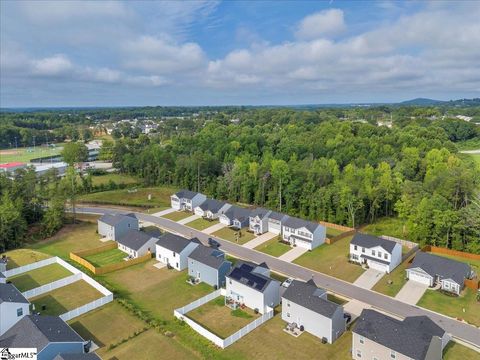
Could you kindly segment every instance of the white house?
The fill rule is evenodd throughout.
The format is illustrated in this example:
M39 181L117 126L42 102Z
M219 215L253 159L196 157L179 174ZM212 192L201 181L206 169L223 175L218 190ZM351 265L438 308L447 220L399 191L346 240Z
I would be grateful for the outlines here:
M180 271L188 267L188 257L197 246L199 246L200 242L197 238L187 239L177 235L169 233L160 236L160 237L156 243L156 258L158 261L171 266L177 270Z
M196 207L206 200L206 195L197 192L186 190L181 190L171 196L171 207L178 211L191 211L193 212L195 207Z
M12 284L0 283L0 335L2 335L6 332L20 320L25 316L30 314L29 308L30 304L29 302L16 287Z
M399 243L374 236L360 233L356 233L350 243L350 260L360 264L366 264L371 268L388 273L389 273L401 263L402 259L402 247Z
M258 265L251 263L240 261L235 266L226 276L226 304L231 307L235 308L239 306L244 305L252 309L256 309L262 314L268 311L268 308L273 308L280 303L280 282L270 277L270 271L265 263Z
M236 206L230 206L224 213L219 216L219 220L222 224L233 227L239 229L246 227L248 227L249 221L250 210Z
M130 230L139 230L139 222L135 214L131 213L132 214L115 214L117 215L106 214L100 217L97 222L98 226L98 233L107 239L116 240Z
M263 208L256 208L250 212L249 221L249 230L253 232L257 235L263 234L268 231L268 217L271 211Z
M134 258L140 257L145 255L148 253L155 253L156 247L155 243L158 239L147 233L142 231L134 230L128 230L127 232L117 239L118 249L124 252L130 256Z
M275 234L280 235L282 232L282 225L289 217L289 216L279 212L271 211L269 215L268 214L267 227L267 231Z
M346 328L346 323L342 306L329 300L328 300L326 291L317 287L312 279L305 283L294 279L282 295L282 319L290 324L295 324L295 327L302 329L321 339L326 339L327 343L332 343L342 335Z
M464 287L464 279L469 279L473 276L471 267L468 264L451 259L423 252L418 252L415 257L412 263L406 271L407 278L412 281L414 281L431 286L440 283L442 289L459 295Z
M297 246L311 250L321 245L325 242L326 234L326 227L317 223L293 217L289 217L282 222L282 239L287 242L288 242L293 246Z
M225 202L212 199L207 199L199 205L194 208L195 215L200 216L209 220L215 220L228 209L231 205Z

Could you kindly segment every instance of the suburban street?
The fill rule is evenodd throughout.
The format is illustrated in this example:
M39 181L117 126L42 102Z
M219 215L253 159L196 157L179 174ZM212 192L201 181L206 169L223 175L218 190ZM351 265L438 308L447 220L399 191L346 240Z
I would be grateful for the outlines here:
M411 305L381 294L303 267L271 256L222 239L215 238L221 245L221 249L232 256L258 263L266 262L272 271L278 272L286 276L301 279L306 281L313 278L318 286L345 297L358 300L380 310L400 317L426 315L443 328L454 337L480 348L480 329L426 309ZM140 220L152 223L165 230L188 237L196 237L206 244L210 235L170 220L142 213L135 213ZM128 213L128 211L103 207L78 207L76 212L88 214L117 214Z

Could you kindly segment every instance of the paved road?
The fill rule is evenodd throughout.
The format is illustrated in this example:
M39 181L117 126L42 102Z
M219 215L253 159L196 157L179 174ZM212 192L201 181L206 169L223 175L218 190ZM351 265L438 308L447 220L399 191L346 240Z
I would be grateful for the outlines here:
M306 268L298 265L283 261L269 255L221 239L215 238L221 245L221 249L233 256L258 263L265 262L274 271L292 277L306 281L313 278L318 286L348 298L357 300L368 304L373 307L401 317L425 315L429 317L453 336L480 348L480 329L440 314L402 302L390 297L356 286L352 284ZM168 231L183 234L187 237L193 236L199 238L203 243L207 243L209 235L169 220L142 213L136 213L141 220L153 223ZM129 212L105 207L78 207L77 212L81 213L104 214L127 213Z

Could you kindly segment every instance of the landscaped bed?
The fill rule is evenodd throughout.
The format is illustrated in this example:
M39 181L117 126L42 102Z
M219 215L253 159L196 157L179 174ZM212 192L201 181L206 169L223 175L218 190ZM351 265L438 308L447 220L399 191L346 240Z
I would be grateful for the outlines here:
M88 256L85 256L84 259L88 261L96 267L99 267L115 263L121 262L129 255L116 248Z
M212 235L228 241L243 245L244 244L249 241L255 238L254 234L246 231L246 229L236 230L232 229L228 227L225 227L213 233ZM237 240L237 233L239 234L238 241Z
M278 257L282 255L288 251L292 249L289 245L282 242L280 242L280 236L278 236L256 247L255 250L268 254L272 256Z
M211 332L222 338L226 338L250 323L261 315L246 307L243 309L239 309L233 310L225 305L225 301L224 297L217 297L217 298L187 313L186 316L193 320Z
M72 275L72 273L61 265L55 263L50 265L21 274L8 279L10 281L16 286L19 291L23 292L52 282Z
M188 226L201 231L211 226L218 224L219 222L218 220L214 220L210 221L203 218L198 218L200 219L193 220L193 221L186 224L186 226Z
M177 211L163 215L162 217L173 221L178 221L184 219L193 215L191 212Z

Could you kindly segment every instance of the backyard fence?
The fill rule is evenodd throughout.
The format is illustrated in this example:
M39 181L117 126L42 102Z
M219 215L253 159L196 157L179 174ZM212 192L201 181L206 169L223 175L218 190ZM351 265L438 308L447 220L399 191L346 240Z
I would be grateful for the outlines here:
M318 223L324 226L334 229L342 231L351 231L356 229L349 227L332 223L327 222L323 221L319 221Z
M413 249L418 247L419 246L417 243L403 239L398 238L390 236L384 235L382 235L381 238L388 240L393 241L402 245L410 249Z
M71 284L82 279L81 275L82 274L78 273L52 282L38 287L24 292L22 294L25 298L29 299L57 289Z
M422 248L422 251L442 254L455 256L473 260L480 260L480 254L475 254L459 251L446 248L439 247L427 245Z
M110 295L107 295L101 298L84 305L70 311L61 315L60 316L61 320L68 321L74 318L84 314L88 312L104 305L112 301L113 301L113 295L111 292Z
M88 256L103 252L117 248L117 243L113 241L110 241L109 243L99 247L78 251L75 252L75 254L81 257Z
M22 266L9 270L5 271L4 274L6 278L12 277L20 274L41 268L52 264L57 263L57 258L53 257L46 259L36 262Z
M480 286L480 282L478 278L473 278L475 279L466 279L464 280L464 284L466 287L476 291L477 290L478 290Z
M354 229L347 231L331 238L326 238L325 244L332 244L340 240L352 235L356 233L356 230Z

